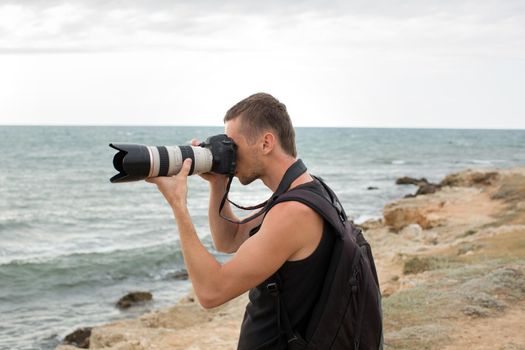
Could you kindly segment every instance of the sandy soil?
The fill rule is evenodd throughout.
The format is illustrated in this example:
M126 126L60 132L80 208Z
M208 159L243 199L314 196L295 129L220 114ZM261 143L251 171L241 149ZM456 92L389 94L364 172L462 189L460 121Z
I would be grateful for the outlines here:
M525 332L523 332L523 328L525 320L525 302L521 301L506 313L500 316L489 318L473 319L465 319L457 322L458 331L452 337L452 343L444 347L443 350L461 350L466 349L489 350L525 350Z

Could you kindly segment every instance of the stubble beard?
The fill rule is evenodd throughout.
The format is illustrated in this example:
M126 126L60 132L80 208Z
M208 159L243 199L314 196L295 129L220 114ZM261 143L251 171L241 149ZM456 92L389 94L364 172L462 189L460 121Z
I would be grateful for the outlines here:
M242 185L247 185L251 183L259 178L259 175L254 171L252 171L248 176L238 177L239 181Z
M258 162L255 162L254 167L250 169L247 175L240 177L238 177L239 181L242 185L247 185L251 183L260 178L261 174L261 172L258 166Z

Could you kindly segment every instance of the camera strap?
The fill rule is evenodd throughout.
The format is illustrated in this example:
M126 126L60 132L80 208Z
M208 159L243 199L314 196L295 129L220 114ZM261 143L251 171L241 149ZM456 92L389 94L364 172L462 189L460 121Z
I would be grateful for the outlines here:
M301 159L299 159L291 165L285 173L277 189L269 199L264 202L254 206L242 206L235 203L228 199L228 195L233 179L233 175L230 175L228 181L225 192L220 204L219 211L219 215L224 219L232 223L239 224L244 224L266 213L271 203L275 201L279 196L287 191L292 183L294 181L301 175L307 171L307 169ZM253 210L263 208L263 209L251 216L239 221L232 220L224 216L222 213L226 201L227 201L236 207L243 210Z

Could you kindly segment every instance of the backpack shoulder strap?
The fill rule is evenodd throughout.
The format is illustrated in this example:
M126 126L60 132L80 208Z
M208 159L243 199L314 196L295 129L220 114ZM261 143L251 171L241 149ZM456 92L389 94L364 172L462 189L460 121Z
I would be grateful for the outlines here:
M346 220L343 221L342 218L337 209L329 199L317 192L316 192L302 188L296 188L298 189L293 189L281 195L273 202L271 204L268 210L276 204L287 201L296 201L304 204L315 210L320 215L333 227L334 227L339 237L343 237L344 236Z
M336 209L337 210L340 217L340 218L343 222L347 220L348 218L344 209L338 198L331 188L326 184L322 178L314 175L310 175L319 182L322 186L328 195L332 204Z

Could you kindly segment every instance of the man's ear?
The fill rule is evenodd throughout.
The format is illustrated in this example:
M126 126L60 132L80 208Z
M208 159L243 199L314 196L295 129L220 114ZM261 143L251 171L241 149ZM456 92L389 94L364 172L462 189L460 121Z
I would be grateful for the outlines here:
M274 134L270 132L266 132L263 136L262 141L262 150L264 154L268 154L269 153L275 148L276 144L276 138Z

